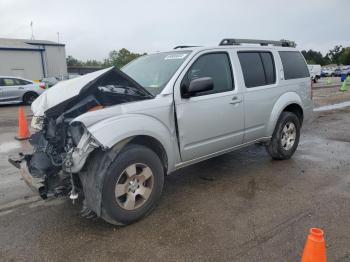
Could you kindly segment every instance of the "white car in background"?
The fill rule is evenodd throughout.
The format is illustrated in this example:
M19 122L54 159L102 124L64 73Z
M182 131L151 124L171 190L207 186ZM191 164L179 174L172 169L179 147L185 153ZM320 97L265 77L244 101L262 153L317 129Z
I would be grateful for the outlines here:
M25 79L16 77L8 76L0 76L0 104L9 104L24 103L30 105L39 95L45 91L45 83L37 83L30 80Z
M310 76L313 82L316 83L317 81L321 76L321 65L314 64L316 65L308 65L309 73L310 71Z

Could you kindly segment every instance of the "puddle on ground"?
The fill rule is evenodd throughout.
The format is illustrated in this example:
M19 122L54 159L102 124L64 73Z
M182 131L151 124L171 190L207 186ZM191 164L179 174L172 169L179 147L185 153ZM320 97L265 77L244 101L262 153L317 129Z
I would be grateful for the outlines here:
M21 148L21 143L17 141L13 141L9 142L5 142L0 144L0 153L6 153L11 151L12 150Z
M331 105L323 106L319 107L314 109L314 112L318 112L331 110L345 108L345 107L349 107L350 105L350 101L346 101L346 102Z
M325 161L322 158L310 155L302 154L300 155L296 155L295 158L297 158L309 161L316 162L320 162Z

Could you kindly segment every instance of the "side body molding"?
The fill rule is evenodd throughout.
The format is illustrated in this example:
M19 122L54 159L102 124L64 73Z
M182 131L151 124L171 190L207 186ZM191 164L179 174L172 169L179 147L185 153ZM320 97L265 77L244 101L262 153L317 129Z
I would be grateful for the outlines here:
M125 139L140 135L145 136L149 136L159 141L162 145L167 155L169 172L171 172L176 163L180 161L180 156L178 150L175 130L172 130L159 120L151 116L147 115L134 113L135 114L126 114L106 119L88 127L87 128L88 130L96 140L106 148L112 148L112 147Z
M293 104L297 104L303 108L302 105L302 101L299 95L295 92L287 92L280 96L276 102L272 110L269 121L267 126L266 135L267 137L272 136L273 133L277 122L279 117L281 113L288 105Z

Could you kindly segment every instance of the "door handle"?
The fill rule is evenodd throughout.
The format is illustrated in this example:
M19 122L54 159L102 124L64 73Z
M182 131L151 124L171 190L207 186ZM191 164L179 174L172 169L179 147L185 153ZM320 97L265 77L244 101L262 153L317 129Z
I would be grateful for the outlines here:
M234 96L230 102L230 104L234 104L232 105L237 104L238 104L242 102L242 101L239 97L235 96Z
M24 89L24 87L18 87L18 89Z

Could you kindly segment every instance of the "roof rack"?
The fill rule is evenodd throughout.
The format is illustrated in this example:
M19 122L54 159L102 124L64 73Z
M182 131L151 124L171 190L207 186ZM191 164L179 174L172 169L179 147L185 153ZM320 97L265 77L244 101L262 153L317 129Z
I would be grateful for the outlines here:
M219 44L219 46L235 45L239 45L244 43L247 44L259 44L262 46L266 46L270 44L270 45L286 47L296 47L296 43L294 41L284 40L283 39L279 41L266 40L248 39L234 39L224 38Z
M176 49L181 49L186 48L197 47L199 46L187 45L180 45L173 48Z

